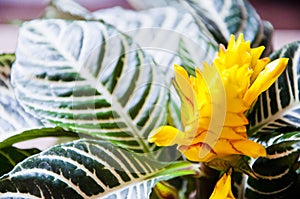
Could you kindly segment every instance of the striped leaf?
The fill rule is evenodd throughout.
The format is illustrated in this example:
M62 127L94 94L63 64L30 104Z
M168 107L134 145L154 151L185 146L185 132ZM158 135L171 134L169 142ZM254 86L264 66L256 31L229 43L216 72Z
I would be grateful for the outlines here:
M299 76L300 72L300 42L295 42L285 46L278 51L274 52L271 56L272 60L276 59L280 57L285 57L289 58L289 61L285 71L281 75L275 83L265 92L260 95L248 118L250 122L249 127L249 135L259 137L265 136L275 131L284 127L300 127L300 104L299 100L300 98L299 94L300 88Z
M178 0L154 0L148 1L132 0L127 0L127 1L133 8L138 9L147 9L156 7L160 7L173 5L178 3Z
M254 47L262 45L266 46L265 54L269 54L272 50L271 41L271 35L273 28L271 24L267 22L261 21L259 16L255 10L247 0L213 0L209 1L205 0L188 0L184 1L180 0L181 3L186 6L189 11L193 14L199 26L203 29L208 31L215 38L217 42L222 44L227 45L229 39L231 34L238 35L243 32L245 40L249 40Z
M68 19L71 17L73 19L79 18L87 20L102 20L114 26L119 30L133 38L136 43L138 43L141 48L153 57L157 64L162 67L171 75L168 70L172 69L173 65L182 63L185 61L180 59L180 45L184 42L189 51L189 56L195 65L199 65L204 61L211 61L215 54L217 49L217 44L214 39L201 30L198 26L192 15L185 10L174 7L162 7L139 11L129 10L118 7L103 9L94 12L90 12L72 0L62 1L52 0L51 5L55 7L57 12L60 12L59 16L54 16L59 18ZM173 5L171 2L166 5Z
M179 64L185 67L194 69L197 66L202 65L203 61L211 62L217 51L217 47L218 45L213 38L209 36L199 28L192 15L184 10L179 10L175 7L162 7L139 11L126 10L119 7L114 8L104 9L93 13L96 19L100 19L114 26L134 39L141 47L144 50L153 57L155 61L165 72L169 77L173 76L173 68L174 64ZM179 113L180 101L178 96L174 88L170 85L170 102L169 109L170 109L168 122L181 129L181 122L179 118ZM166 79L171 80L171 78Z
M152 129L161 125L165 122L166 114L166 104L168 97L168 90L165 84L165 77L159 67L155 66L151 58L136 46L129 37L119 32L114 28L101 22L91 21L35 20L24 24L20 30L18 45L16 52L16 61L13 66L12 77L18 99L26 109L44 121L52 123L64 128L105 139L131 150L147 152L153 150L145 139Z
M162 7L150 9L149 10L137 11L123 9L119 7L101 10L93 13L95 18L103 20L108 23L111 24L121 31L132 37L136 43L137 43L148 53L153 57L157 64L164 68L169 74L173 74L168 71L173 69L173 64L181 64L185 62L180 57L181 49L181 45L184 45L189 52L189 56L195 65L201 65L203 61L209 62L214 58L218 45L213 38L209 36L199 28L192 15L183 9L179 10L175 7Z
M64 1L58 0L50 0L48 5L45 10L45 12L43 15L44 18L59 18L73 20L86 20L93 19L93 16L91 12L76 2L72 0L62 0Z
M11 136L19 133L27 129L39 127L41 125L39 121L32 116L26 112L24 110L15 97L14 91L10 80L11 66L15 59L15 54L1 54L0 57L0 141L1 141Z
M145 156L141 156L117 147L108 142L82 139L73 142L56 146L39 154L33 156L25 160L19 164L9 173L0 178L0 198L16 197L21 198L93 198L110 199L139 198L141 199L148 198L152 188L159 180L165 180L179 176L194 174L199 173L198 166L188 162L182 162L164 163L158 162Z
M256 179L251 177L247 178L247 183L245 187L245 198L271 198L269 199L277 198L296 198L300 194L299 185L299 174L297 174L297 169L299 169L300 141L299 139L294 141L286 141L275 144L267 148L267 154L268 154L266 158L260 158L255 161L252 167L254 172L257 177Z
M18 162L20 162L26 158L32 155L36 154L40 152L38 149L19 149L15 147L9 146L11 147L1 148L0 151L0 166L1 164L0 171L0 176L1 176L7 173L15 167Z

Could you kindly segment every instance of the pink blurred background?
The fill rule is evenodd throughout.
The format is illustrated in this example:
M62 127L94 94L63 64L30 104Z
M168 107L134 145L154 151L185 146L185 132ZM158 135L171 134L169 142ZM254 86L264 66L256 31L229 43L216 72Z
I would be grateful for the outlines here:
M300 0L291 0L287 1L281 0L248 0L255 8L261 17L262 19L270 21L273 25L275 29L274 36L274 44L275 50L283 46L283 45L300 39ZM5 24L6 22L10 22L17 19L27 20L37 18L41 16L49 0L0 0L0 53L7 52L13 52L16 45L18 30L17 26L9 25ZM125 8L132 9L127 0L74 0L76 1L88 9L94 11L102 8L106 8L116 6L121 6ZM151 0L144 0L149 1Z
M281 0L249 0L250 3L255 7L257 11L263 19L268 20L273 24L276 29L300 29L300 0L291 0L287 1ZM0 23L6 22L6 21L14 19L29 19L38 18L42 13L48 1L46 0L0 0ZM92 11L98 10L98 9L111 7L119 5L125 8L131 8L126 0L75 0L79 3L88 9Z

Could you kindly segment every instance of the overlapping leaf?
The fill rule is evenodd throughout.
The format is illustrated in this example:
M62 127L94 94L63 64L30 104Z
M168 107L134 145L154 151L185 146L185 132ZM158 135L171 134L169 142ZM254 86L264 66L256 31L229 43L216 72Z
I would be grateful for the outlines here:
M268 154L266 158L258 158L253 165L253 171L257 177L256 179L251 177L248 178L245 193L245 198L273 198L296 198L299 194L299 184L298 180L299 176L296 171L299 167L300 139L292 141L286 141L275 144L267 148L267 154Z
M0 176L7 173L14 168L15 165L19 162L30 156L40 152L40 150L36 149L19 149L15 147L9 146L11 147L0 148L0 166L1 164L0 171Z
M0 179L0 198L16 197L21 198L87 198L113 198L117 199L132 198L148 198L152 188L159 180L165 180L179 176L193 174L197 174L198 170L197 166L187 162L161 163L144 156L140 156L117 147L107 142L81 139L73 142L56 146L37 155L31 157L20 163L9 173Z
M249 127L249 134L252 136L260 137L271 133L275 130L285 127L299 127L300 121L300 100L299 96L300 86L299 82L300 66L300 42L296 42L287 45L278 51L272 54L271 57L272 60L276 59L280 57L285 57L290 58L286 69L281 75L275 83L265 92L261 94L256 103L249 117L250 124Z
M0 142L6 138L30 128L35 128L41 126L40 122L31 115L25 112L18 102L15 97L14 91L10 81L11 66L15 59L15 56L12 54L2 54L0 57Z
M242 32L245 36L245 40L249 40L254 47L262 45L266 46L265 54L269 54L272 49L271 40L270 40L272 31L273 29L270 23L262 21L259 16L251 5L247 0L213 0L209 1L205 0L189 0L185 1L179 1L184 5L186 5L188 10L193 14L198 24L202 29L206 30L211 33L218 43L222 43L226 46L231 34L238 35Z
M134 39L142 48L144 50L153 57L155 61L165 72L170 77L173 75L173 68L174 64L180 64L187 68L194 68L202 65L203 61L210 62L214 57L216 53L218 45L213 38L209 36L199 28L192 15L183 9L179 10L174 7L162 7L139 11L126 10L119 7L102 10L93 13L95 18L103 20L108 23L111 24ZM181 128L180 121L176 112L180 105L180 101L175 90L171 86L171 95L169 122ZM170 80L171 78L166 78Z
M203 61L210 61L215 55L217 48L217 44L213 38L208 36L203 30L199 28L196 22L192 16L187 10L174 7L173 3L159 1L153 4L159 4L160 7L141 11L130 10L119 7L104 9L94 12L90 12L75 2L70 0L66 1L60 1L52 0L51 3L55 7L57 11L63 13L57 17L65 19L69 18L67 15L71 14L73 20L79 17L86 20L102 20L114 26L119 30L132 37L135 42L138 43L141 48L153 57L157 64L164 68L166 71L171 70L174 63L178 64L183 63L179 56L182 44L189 50L189 57L193 62L194 66L202 64ZM140 4L151 4L154 2L140 2ZM157 6L149 6L153 8ZM52 17L48 15L45 17Z
M139 10L140 9L147 9L156 7L160 7L173 5L178 3L178 0L156 0L148 1L132 0L127 0L128 3L134 8Z
M92 21L93 17L93 16L91 12L79 4L72 0L49 0L49 4L46 8L44 15L45 18L60 18L74 20L82 20L87 19L87 20L91 19Z
M126 148L138 151L152 151L151 147L144 139L151 130L165 122L165 109L169 91L165 85L165 79L159 67L155 66L151 58L136 46L128 36L120 33L112 27L103 23L94 21L87 22L81 21L47 20L36 20L24 24L20 31L16 54L17 58L12 71L12 77L18 99L26 109L43 120L74 131L87 134L109 140Z
M205 34L198 26L192 15L183 9L179 10L174 7L162 7L139 11L126 10L119 7L109 9L101 10L94 13L95 18L104 20L106 22L113 25L121 31L132 37L137 43L153 57L157 64L169 71L171 71L174 64L182 64L183 62L180 56L181 47L184 43L185 48L189 51L189 56L195 67L201 65L203 61L209 62L214 58L218 45L213 38ZM167 71L167 73L172 74L172 73ZM119 20L121 18L124 20Z

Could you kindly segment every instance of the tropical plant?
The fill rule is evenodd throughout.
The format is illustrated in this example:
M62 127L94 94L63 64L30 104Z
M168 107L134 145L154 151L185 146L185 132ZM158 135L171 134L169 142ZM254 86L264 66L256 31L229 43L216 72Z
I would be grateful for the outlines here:
M299 93L300 41L289 44L273 52L271 37L273 29L271 24L260 19L254 8L245 0L193 0L145 1L127 0L135 7L144 10L128 10L118 7L91 12L71 0L52 0L41 19L23 22L20 28L17 49L13 54L0 54L0 198L151 198L155 199L169 198L294 198L299 195L300 113ZM19 147L22 141L49 137L64 138L45 149ZM48 140L43 138L41 145L49 145Z

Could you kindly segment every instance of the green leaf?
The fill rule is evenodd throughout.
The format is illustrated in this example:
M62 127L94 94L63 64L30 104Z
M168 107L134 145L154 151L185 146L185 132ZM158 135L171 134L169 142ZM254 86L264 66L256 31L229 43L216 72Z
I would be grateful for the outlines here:
M13 87L10 81L11 66L15 60L15 54L1 54L0 57L0 141L4 140L4 139L21 132L24 130L41 126L40 122L32 116L26 112L24 110L17 100L16 100L14 92Z
M276 130L272 130L272 131L268 133L260 134L257 140L257 142L259 142L266 146L271 146L269 145L277 144L284 141L300 141L300 132L299 128L289 127L285 127Z
M270 44L270 39L273 28L270 25L270 23L263 22L255 10L247 0L213 0L209 1L205 0L189 0L185 1L181 1L194 16L199 26L200 27L208 32L216 39L217 43L221 43L227 45L229 39L231 34L238 35L243 32L245 40L249 40L253 47L259 46L265 44L266 48L266 52L270 52L269 48L273 48Z
M216 53L218 45L212 37L210 37L198 27L192 15L184 10L179 10L174 7L162 7L139 11L128 10L117 7L116 8L104 9L93 13L96 19L100 19L114 26L134 39L135 42L145 51L152 56L155 61L163 70L166 75L166 80L169 84L173 73L173 67L175 63L183 66L191 73L194 71L195 67L200 67L204 61L211 63ZM180 105L180 100L174 88L168 85L170 87L170 98L168 120L169 124L174 124L177 128L181 128L181 122L178 113L177 115Z
M12 76L17 96L27 110L44 121L50 122L66 129L108 140L127 149L146 152L152 151L154 146L149 144L145 139L152 129L163 124L166 119L166 106L168 98L168 88L165 81L165 76L149 57L127 36L119 32L114 28L101 22L91 21L35 20L24 24L20 31L18 45L16 52L17 58L12 71Z
M12 147L1 148L0 151L0 166L1 164L0 171L0 176L1 176L6 173L7 173L14 168L15 165L19 162L30 156L40 152L38 149L20 149L10 146Z
M280 76L276 82L265 92L260 95L248 118L249 120L249 135L252 136L258 137L264 136L270 134L278 129L285 127L300 127L300 117L299 88L300 58L300 42L295 42L285 46L271 55L271 59L274 60L281 57L285 57L289 58L288 64L284 72Z
M64 1L58 0L51 0L45 10L44 17L47 18L57 18L73 20L85 20L83 19L92 20L93 18L93 14L88 10L76 2L72 0L62 0Z
M132 37L139 46L154 58L155 62L169 74L175 64L185 64L186 59L182 59L183 51L188 52L190 61L196 66L201 66L203 61L210 62L214 58L218 45L213 38L208 35L199 27L191 14L184 10L180 10L174 7L162 7L139 11L127 10L119 7L101 10L93 13L96 19L100 19L114 26L121 31Z
M77 138L78 136L79 135L69 131L67 131L59 127L54 127L56 128L51 128L31 129L18 134L10 137L0 142L0 149L12 146L12 145L17 143L20 142L29 140L37 138L48 137L68 137Z
M268 154L266 158L260 158L255 161L252 167L255 174L256 178L249 177L247 180L247 184L245 192L245 196L248 198L293 198L299 195L299 190L298 181L299 175L296 171L299 164L300 146L300 141L285 141L273 145L267 148L267 154Z
M166 163L158 162L145 156L139 155L117 147L108 142L88 140L81 139L70 143L58 145L39 154L33 156L20 163L9 173L0 178L0 188L1 198L13 197L24 198L32 197L59 198L116 198L120 199L127 198L148 198L152 188L158 181L165 180L184 175L194 175L199 173L199 165L195 165L189 162L180 162Z

